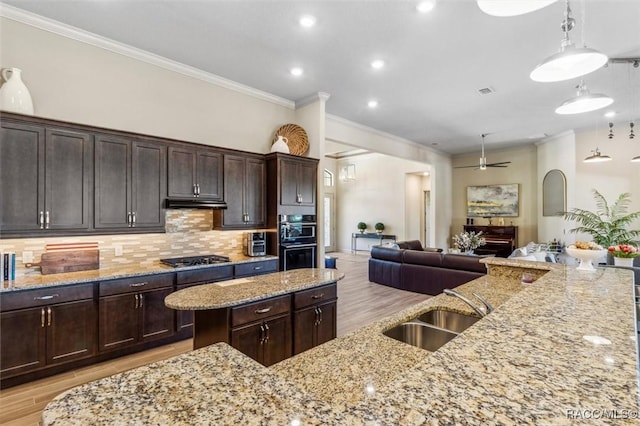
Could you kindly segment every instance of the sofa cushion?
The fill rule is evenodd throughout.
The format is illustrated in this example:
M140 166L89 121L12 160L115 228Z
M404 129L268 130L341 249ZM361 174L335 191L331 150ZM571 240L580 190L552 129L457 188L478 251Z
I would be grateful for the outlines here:
M442 259L443 255L441 253L433 252L427 252L411 250L404 250L403 260L405 264L413 264L427 266L442 267Z
M369 259L369 281L397 288L402 288L402 279L401 275L402 263L385 260L375 259L371 259Z
M402 249L417 250L422 251L423 247L420 241L418 240L407 240L409 241L405 241L399 242L397 243L400 248Z
M483 257L481 256L474 256L458 254L444 254L443 257L442 266L446 268L457 270L476 272L486 274L486 265L478 261Z
M393 261L401 263L403 258L403 254L405 250L387 247L381 246L373 246L371 249L371 258L384 260Z

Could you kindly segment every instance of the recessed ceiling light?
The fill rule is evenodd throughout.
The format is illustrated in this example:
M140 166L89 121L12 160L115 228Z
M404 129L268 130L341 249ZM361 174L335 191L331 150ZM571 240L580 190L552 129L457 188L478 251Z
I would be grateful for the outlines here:
M610 118L615 117L616 113L615 111L610 111L608 112L607 112L603 115L607 118Z
M368 105L369 108L376 108L378 105L378 101L376 100L370 100L367 105Z
M436 0L426 0L419 2L416 6L416 10L421 13L427 13L431 11L435 8L436 4Z
M310 15L302 15L299 20L299 24L303 27L308 28L313 27L316 23L316 19L314 16Z
M384 60L378 59L375 60L371 62L371 67L375 69L379 69L383 68L385 64Z
M294 76L301 76L303 73L303 69L299 67L293 67L295 68L291 68L290 73Z

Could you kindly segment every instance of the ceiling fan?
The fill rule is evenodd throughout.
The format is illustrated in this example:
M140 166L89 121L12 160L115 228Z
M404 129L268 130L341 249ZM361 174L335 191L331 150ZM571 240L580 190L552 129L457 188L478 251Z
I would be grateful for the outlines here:
M487 163L487 160L485 156L484 149L484 139L488 134L485 133L481 134L482 140L482 151L479 164L471 166L458 166L454 168L473 168L483 170L485 170L489 167L509 167L506 165L512 162L508 161L493 163Z

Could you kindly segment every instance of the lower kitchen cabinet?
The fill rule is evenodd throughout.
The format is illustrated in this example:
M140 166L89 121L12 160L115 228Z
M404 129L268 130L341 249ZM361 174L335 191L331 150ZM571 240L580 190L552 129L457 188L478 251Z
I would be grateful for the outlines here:
M294 355L326 342L336 337L337 327L337 291L336 284L330 285L294 293L293 332L293 351Z
M99 314L99 351L106 351L125 348L142 343L158 339L170 337L175 333L175 311L165 306L163 299L173 291L173 274L167 274L104 282L100 283Z
M289 313L283 315L270 317L259 322L231 329L231 346L260 363L266 366L270 366L291 356L291 323Z
M58 303L52 303L47 305L3 312L0 315L0 377L7 378L74 361L91 357L96 354L96 307L93 299ZM65 289L57 289L55 294L43 296L33 292L24 292L18 296L24 301L31 305L58 299L62 300L67 297ZM92 295L91 285L87 287L87 294ZM6 303L11 307L13 300Z

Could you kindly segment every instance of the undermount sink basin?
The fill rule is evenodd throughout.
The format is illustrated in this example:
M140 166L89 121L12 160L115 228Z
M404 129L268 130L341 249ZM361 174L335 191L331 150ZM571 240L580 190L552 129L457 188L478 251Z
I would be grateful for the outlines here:
M463 314L451 311L438 309L427 312L419 316L417 319L432 325L459 333L463 331L481 319L479 317Z
M396 326L382 333L386 336L405 343L433 352L456 337L467 328L477 322L480 318L451 311L443 310L432 310L421 315L414 319Z

